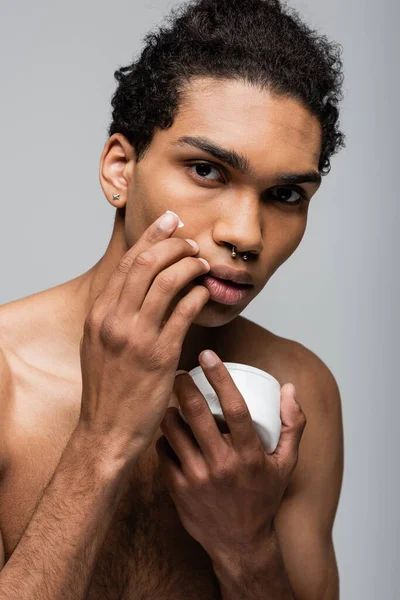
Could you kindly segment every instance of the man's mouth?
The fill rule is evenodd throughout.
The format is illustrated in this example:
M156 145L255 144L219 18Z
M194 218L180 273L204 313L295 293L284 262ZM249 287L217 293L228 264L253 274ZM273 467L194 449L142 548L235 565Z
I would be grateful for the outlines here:
M230 305L235 305L242 301L249 293L253 286L249 285L235 283L229 280L222 279L205 274L195 279L195 281L200 284L205 286L210 291L210 300L223 304Z

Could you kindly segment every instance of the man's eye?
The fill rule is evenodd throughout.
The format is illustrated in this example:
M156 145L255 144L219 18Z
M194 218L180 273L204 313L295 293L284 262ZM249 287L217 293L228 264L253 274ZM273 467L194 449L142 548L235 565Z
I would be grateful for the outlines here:
M193 174L199 178L208 180L209 181L217 181L222 179L220 170L211 164L204 162L196 163L188 166L189 169L192 170ZM218 177L209 176L212 172L216 173Z
M301 193L296 190L291 188L280 187L272 190L270 192L275 199L286 204L292 205L296 205L300 204L303 200L306 201L307 199L306 195Z
M214 181L220 181L225 183L225 180L221 173L222 173L221 169L208 162L198 162L187 166L191 171L194 177L200 180L213 182ZM271 194L273 199L284 204L298 206L304 201L308 201L308 199L305 192L298 191L295 189L288 187L278 187L268 191L268 194Z

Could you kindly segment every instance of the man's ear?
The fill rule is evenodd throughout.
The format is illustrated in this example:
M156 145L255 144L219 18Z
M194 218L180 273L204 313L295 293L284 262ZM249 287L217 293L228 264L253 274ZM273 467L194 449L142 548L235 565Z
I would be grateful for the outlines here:
M118 133L112 135L105 144L100 160L99 171L100 184L109 203L115 208L121 208L125 207L127 200L127 195L129 186L132 182L134 164L136 159L133 147L126 137ZM112 197L117 194L120 195L116 198Z

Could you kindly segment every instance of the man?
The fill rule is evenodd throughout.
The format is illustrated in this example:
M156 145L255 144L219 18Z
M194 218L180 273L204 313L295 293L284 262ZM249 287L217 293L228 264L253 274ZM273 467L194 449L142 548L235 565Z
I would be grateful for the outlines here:
M338 48L307 28L294 13L285 12L278 2L255 0L204 0L184 6L169 28L148 36L140 60L116 73L119 85L113 99L113 119L100 161L100 180L106 199L117 209L112 237L104 256L87 273L53 288L0 307L1 484L0 489L0 524L4 549L0 582L0 599L175 599L338 599L339 586L332 534L343 473L343 443L340 394L334 377L323 361L301 344L278 336L239 315L261 291L275 271L293 254L304 236L310 203L344 138L337 127L341 74ZM245 404L221 361L245 363L264 370L280 381L282 432L277 450L270 456L263 451ZM220 431L187 372L199 362L220 399L229 429ZM169 226L159 224L166 210L178 215ZM219 281L241 275L247 286ZM179 403L190 425L179 418ZM205 349L216 364L207 366Z

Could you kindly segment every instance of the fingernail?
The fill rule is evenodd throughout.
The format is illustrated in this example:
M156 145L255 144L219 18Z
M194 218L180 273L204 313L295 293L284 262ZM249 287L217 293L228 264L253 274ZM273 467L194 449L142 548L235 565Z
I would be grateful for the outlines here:
M296 399L296 392L294 384L291 383L290 385L291 387L291 392L290 392L292 396L292 401L293 399L294 403L298 404L297 400Z
M177 370L175 373L175 377L180 374L185 373L187 373L187 371L183 370Z
M197 242L193 241L195 240L189 239L185 239L185 241L186 241L198 251L199 250L199 246L198 246Z
M177 214L172 212L173 211L165 211L169 214L172 214L176 216L177 217L179 221L178 226L178 228L180 228L184 226L184 223L182 222Z
M200 359L201 362L204 366L209 367L213 366L217 364L217 360L213 352L209 350L206 350L201 354Z
M176 225L176 215L164 213L160 218L158 222L160 229L167 231L172 230Z
M210 265L207 260L203 258L199 258L198 260L199 260L209 269L211 268Z

